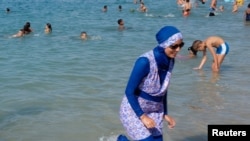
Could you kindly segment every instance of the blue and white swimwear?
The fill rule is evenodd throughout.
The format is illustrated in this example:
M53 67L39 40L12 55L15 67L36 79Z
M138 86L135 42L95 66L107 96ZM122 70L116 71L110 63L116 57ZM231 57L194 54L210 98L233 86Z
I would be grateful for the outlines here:
M223 55L224 54L228 54L229 50L229 46L226 42L222 44L217 48L216 53L217 54Z
M172 26L164 26L156 35L158 46L151 50L141 55L136 61L129 78L125 92L120 107L119 113L122 124L131 140L135 141L163 141L163 125L164 116L168 114L167 98L168 92L168 87L170 83L171 74L174 67L175 59L170 57L165 53L165 49L174 44L179 40L183 39L182 35L178 29ZM140 118L143 114L151 118L156 124L154 128L147 128L144 124ZM126 136L122 135L117 137L117 141L129 141Z

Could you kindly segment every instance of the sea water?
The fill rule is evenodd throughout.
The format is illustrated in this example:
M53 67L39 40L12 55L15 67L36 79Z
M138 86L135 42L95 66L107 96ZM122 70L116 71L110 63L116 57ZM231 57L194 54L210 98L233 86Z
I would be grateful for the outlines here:
M244 12L249 0L244 3L237 13L232 13L232 2L218 1L218 6L224 5L225 9L222 13L218 11L214 17L208 17L210 0L204 4L198 3L197 7L193 6L190 17L182 17L181 8L175 1L163 0L143 0L148 9L147 13L138 12L139 4L134 4L132 0L10 0L2 0L0 7L0 69L1 73L0 82L0 141L115 141L118 134L126 134L119 120L119 107L132 68L137 57L143 53L154 48L157 44L155 37L156 32L165 25L174 25L183 33L185 45L179 54L185 57L188 53L187 49L197 38L202 40L209 36L217 35L222 37L230 45L230 50L223 63L219 74L212 73L210 67L212 62L212 58L208 51L208 60L203 69L198 72L192 69L199 65L202 56L200 52L197 58L193 59L176 58L176 62L168 93L168 104L169 114L175 118L177 123L175 128L170 130L165 123L164 134L165 140L176 141L207 141L207 124L250 124L249 96L250 72L249 50L250 26L243 21ZM20 38L13 38L12 35L18 32L26 22L30 22L33 33ZM122 31L117 30L117 22L120 18L124 20L126 29ZM44 34L45 23L51 23L53 30L51 34ZM86 31L90 38L84 41L79 38L82 31ZM101 12L104 5L108 6L108 12ZM8 6L12 12L6 13L5 10ZM122 5L122 11L118 11L118 5Z

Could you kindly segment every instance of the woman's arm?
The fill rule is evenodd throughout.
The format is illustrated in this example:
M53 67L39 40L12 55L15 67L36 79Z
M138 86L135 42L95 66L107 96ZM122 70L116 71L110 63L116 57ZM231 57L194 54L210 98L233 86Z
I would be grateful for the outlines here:
M138 117L141 117L144 113L141 108L139 104L138 99L136 95L136 93L139 89L138 88L140 84L143 79L149 72L149 61L148 59L144 57L140 57L135 63L134 67L132 71L126 88L125 93L127 97L128 101L130 104L132 108Z

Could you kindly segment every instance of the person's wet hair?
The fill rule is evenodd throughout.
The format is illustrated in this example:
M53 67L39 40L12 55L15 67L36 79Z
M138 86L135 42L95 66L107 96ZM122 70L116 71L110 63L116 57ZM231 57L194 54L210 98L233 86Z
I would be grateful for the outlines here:
M117 24L118 22L119 26L122 21L122 19L118 19Z
M52 31L52 27L50 23L47 23L48 28Z
M30 27L30 22L26 22L25 26Z
M250 8L250 2L248 5L248 8Z
M191 51L193 54L194 55L196 56L198 51L194 50L192 46L188 48L188 51Z

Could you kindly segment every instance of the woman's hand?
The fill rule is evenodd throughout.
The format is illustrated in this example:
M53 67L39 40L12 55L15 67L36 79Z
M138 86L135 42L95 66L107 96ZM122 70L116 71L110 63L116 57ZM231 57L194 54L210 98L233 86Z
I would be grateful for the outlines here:
M147 128L154 128L156 125L155 121L151 118L144 114L141 116L140 117L140 118L142 122L146 127Z
M175 127L176 123L174 119L173 117L172 119L172 117L168 115L164 115L165 120L168 122L168 127L171 129Z

